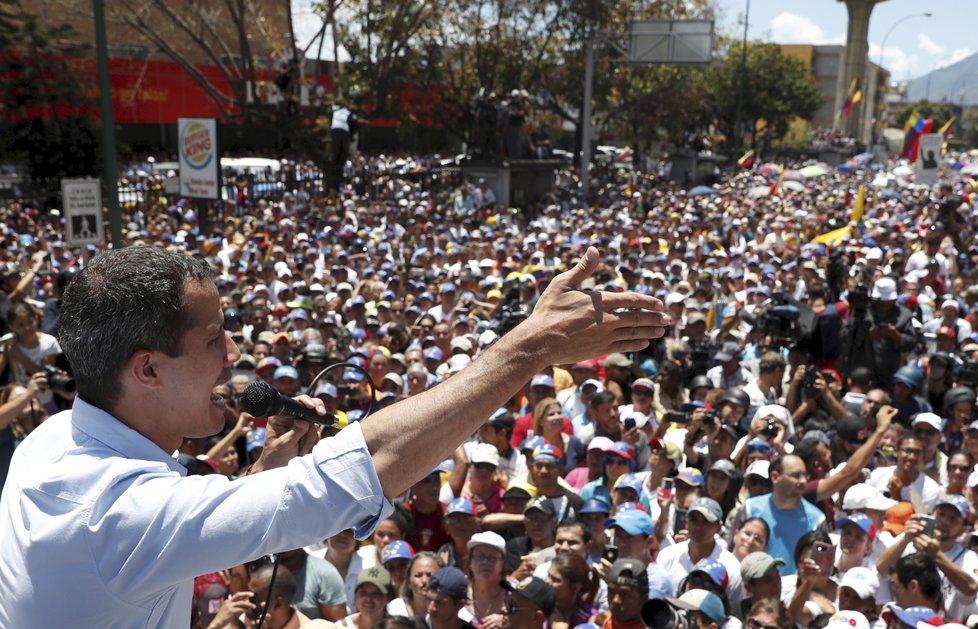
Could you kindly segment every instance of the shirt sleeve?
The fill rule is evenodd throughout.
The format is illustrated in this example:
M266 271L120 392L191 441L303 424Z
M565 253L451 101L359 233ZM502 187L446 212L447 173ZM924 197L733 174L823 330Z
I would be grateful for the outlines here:
M358 424L353 424L332 438L321 441L308 456L295 458L285 467L231 481L220 475L182 477L171 473L147 473L144 467L130 477L114 478L91 505L86 525L90 531L90 550L105 585L126 601L153 600L154 593L205 573L244 563L270 553L299 548L353 527L357 538L365 538L393 508L385 497Z

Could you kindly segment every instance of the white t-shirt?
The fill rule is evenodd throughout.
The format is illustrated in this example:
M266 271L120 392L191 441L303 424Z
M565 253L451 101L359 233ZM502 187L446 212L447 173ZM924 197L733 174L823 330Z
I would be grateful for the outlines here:
M940 497L940 485L935 481L921 472L912 484L901 489L900 500L911 502L918 509L915 503L920 503L923 507L923 513L932 513L935 508ZM888 484L896 469L894 465L873 470L867 483L885 492L888 491Z
M668 574L673 585L674 591L678 591L681 581L695 568L689 554L689 540L662 549L656 557L656 561ZM726 590L727 598L732 607L738 605L743 599L744 595L740 563L732 553L723 548L718 541L707 559L718 561L727 570L728 584Z

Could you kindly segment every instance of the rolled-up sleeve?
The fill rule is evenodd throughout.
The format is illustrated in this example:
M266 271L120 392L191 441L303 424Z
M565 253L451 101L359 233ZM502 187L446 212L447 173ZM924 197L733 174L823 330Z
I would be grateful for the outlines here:
M216 475L183 478L171 473L147 474L144 470L130 478L116 479L93 505L87 524L93 535L89 537L99 570L107 586L118 595L131 600L141 598L140 593L150 598L158 589L201 574L250 561L265 554L303 547L351 527L359 538L367 537L381 520L393 510L386 499L358 424L351 425L332 438L321 441L309 455L292 460L288 466L232 481Z

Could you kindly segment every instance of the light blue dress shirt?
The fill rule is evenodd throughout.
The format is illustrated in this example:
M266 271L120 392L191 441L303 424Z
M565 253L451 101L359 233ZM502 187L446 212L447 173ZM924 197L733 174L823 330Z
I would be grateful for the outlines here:
M81 627L170 627L182 629L189 627L194 577L241 564L269 553L299 548L351 527L363 539L393 508L386 500L358 424L352 424L335 437L321 441L308 456L294 459L285 467L231 481L221 475L185 477L186 470L158 446L98 408L76 398L73 409L54 416L33 432L15 452L0 506L0 627L62 627L66 621Z

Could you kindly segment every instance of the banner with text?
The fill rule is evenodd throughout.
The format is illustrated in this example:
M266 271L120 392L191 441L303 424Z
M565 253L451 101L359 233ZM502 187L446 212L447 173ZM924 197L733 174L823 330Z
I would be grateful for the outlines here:
M216 119L198 118L178 118L178 132L180 195L193 198L219 199L220 176L217 140L217 126Z
M101 196L101 182L97 179L65 179L61 181L63 210L66 226L66 235L65 239L71 247L93 244L101 244L104 240L104 231Z

